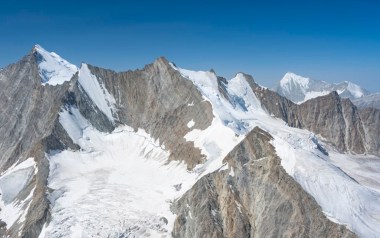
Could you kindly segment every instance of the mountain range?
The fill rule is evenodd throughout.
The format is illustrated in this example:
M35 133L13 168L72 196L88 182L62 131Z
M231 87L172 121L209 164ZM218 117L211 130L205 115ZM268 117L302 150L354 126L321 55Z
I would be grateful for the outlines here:
M372 107L356 107L349 98L367 97L368 91L347 82L333 87L291 74L286 74L275 91L259 86L250 75L239 73L232 79L221 78L213 71L194 71L184 69L162 57L141 69L119 72L83 63L78 67L37 45L19 61L0 70L0 234L5 237L336 237L378 237L380 218L380 110Z
M326 95L334 91L338 93L340 97L344 98L348 98L357 106L361 108L366 108L371 107L380 108L380 98L379 93L371 93L367 90L351 82L346 81L339 83L329 83L300 76L293 73L288 72L284 76L276 86L272 90L276 92L294 102L298 104L302 103L310 99L317 97Z

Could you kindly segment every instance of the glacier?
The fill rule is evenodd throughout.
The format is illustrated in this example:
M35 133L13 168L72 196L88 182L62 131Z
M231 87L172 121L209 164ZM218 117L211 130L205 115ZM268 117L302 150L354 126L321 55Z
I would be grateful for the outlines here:
M94 128L74 105L66 105L61 108L58 120L73 142L80 146L80 150L53 151L45 155L49 161L48 196L51 206L51 220L45 224L39 237L104 237L135 236L170 237L175 217L170 208L173 201L179 198L203 176L215 171L228 170L231 177L235 171L222 161L225 157L254 127L258 127L271 134L273 138L271 142L281 160L281 164L287 173L299 183L305 191L312 195L330 220L345 225L361 237L377 237L380 232L380 185L379 181L380 159L376 156L344 154L338 152L320 137L306 130L289 127L285 122L270 115L262 106L251 86L253 79L241 72L231 79L222 79L212 71L194 71L183 69L171 64L171 67L196 86L203 98L211 104L214 117L210 126L203 130L197 129L195 120L189 119L185 124L190 131L184 136L184 140L192 142L206 157L205 163L197 165L193 170L188 170L184 162L169 160L170 151L141 128L135 129L126 125L119 125L111 132L101 132ZM116 100L107 90L101 79L92 74L87 64L82 64L79 70L56 54L48 52L38 45L34 49L41 55L39 65L41 84L55 86L71 80L72 76L77 73L80 87L107 118L114 124L117 119ZM0 219L11 225L24 220L33 194L33 187L27 197L19 198L19 193L38 171L33 157L23 162L18 163L0 175L1 207ZM328 91L308 92L311 79L299 77L301 91L308 98L322 95ZM356 86L348 84L348 90L355 96L365 95ZM285 88L297 75L289 73L287 79L283 81ZM193 101L186 106L195 106ZM16 190L14 184L18 185Z

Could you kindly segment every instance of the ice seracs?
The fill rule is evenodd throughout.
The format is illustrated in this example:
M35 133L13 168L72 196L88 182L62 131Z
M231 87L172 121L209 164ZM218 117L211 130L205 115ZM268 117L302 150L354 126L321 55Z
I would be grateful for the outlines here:
M57 54L53 52L49 52L47 51L39 45L34 45L33 52L35 53L38 66L39 74L41 79L41 83L44 85L48 84L53 86L62 84L67 81L69 81L78 70L77 66L70 63L61 57Z

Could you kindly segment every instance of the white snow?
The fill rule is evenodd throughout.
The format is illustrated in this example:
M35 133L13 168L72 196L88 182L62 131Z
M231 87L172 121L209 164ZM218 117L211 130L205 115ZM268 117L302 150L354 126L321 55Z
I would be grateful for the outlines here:
M296 88L297 86L304 92L306 92L309 87L309 78L306 78L290 72L289 72L284 75L280 82L281 87L288 92L291 92L294 85Z
M96 76L92 74L87 65L88 64L82 64L81 69L80 67L78 81L83 89L95 104L107 117L111 122L114 122L113 112L116 112L115 105L115 100L111 94L107 90L100 80L98 80Z
M187 123L187 127L190 128L192 128L195 124L194 120L193 119Z
M221 163L220 157L233 148L226 149L222 154L219 149L229 145L236 145L246 133L256 126L260 127L271 134L274 138L272 142L281 160L282 165L286 171L290 175L310 194L314 197L328 218L335 222L346 225L361 237L376 237L380 232L380 206L379 179L380 161L378 157L373 163L369 163L365 168L358 170L357 161L352 163L352 156L337 153L327 148L329 155L325 155L318 147L322 145L314 134L304 130L288 127L284 121L272 117L263 111L259 102L245 81L243 75L238 75L233 79L229 80L226 89L232 99L230 103L220 95L216 87L216 77L213 73L188 71L172 66L196 85L206 100L210 101L213 107L215 117L211 126L204 131L194 130L188 133L185 138L194 142L195 146L201 148L202 152L208 159L206 163L212 163L222 169L227 167ZM304 78L297 78L297 82L306 90L308 81ZM232 136L223 126L230 128L233 132L243 135L231 140ZM289 74L287 79L294 79L294 75ZM309 97L317 95L310 94ZM222 145L224 139L226 144ZM364 156L364 160L369 159Z
M89 126L91 126L90 125L86 119L82 116L77 108L73 107L72 107L68 109L62 109L60 113L59 114L59 121L70 137L73 141L75 143L81 145L80 143L83 141L79 140L83 137L83 130Z
M217 123L221 122L224 125L232 129L237 134L244 134L248 132L251 127L245 119L249 118L252 113L261 112L261 113L265 111L261 108L260 102L252 91L243 74L237 74L235 78L231 79L226 87L226 89L230 96L229 100L222 96L218 89L217 77L214 72L204 71L192 71L176 67L172 64L171 66L182 74L186 78L192 81L197 88L202 94L204 99L208 101L212 104L214 116L217 117Z
M324 90L322 91L313 91L307 92L305 93L305 97L303 101L297 102L295 103L300 104L311 99L316 98L322 96L324 96L332 92Z
M52 220L44 229L43 237L113 237L129 230L131 236L150 236L155 237L163 235L169 237L175 217L170 211L170 202L182 195L197 179L197 174L188 172L185 164L177 162L167 162L169 153L162 148L147 134L141 130L134 132L132 128L125 126L117 128L112 134L101 133L91 127L85 127L82 137L76 139L82 147L83 151L65 151L49 156L50 170L48 186L55 191L48 196L52 204ZM70 120L66 118L65 127L70 130L74 127L67 125ZM165 217L169 221L168 225L161 221L160 217ZM181 190L177 191L173 185L182 184Z
M242 213L241 208L242 206L239 202L235 201L235 203L238 209L239 213Z
M19 193L28 185L29 185L33 177L37 172L36 164L33 158L30 158L13 167L4 172L0 177L0 219L6 222L8 229L16 222L20 223L24 220L30 204L32 200L32 196L34 188L27 197L21 200L18 197Z
M196 166L195 171L204 175L214 171L223 167L222 161L227 154L245 137L243 136L237 136L232 129L225 126L218 118L214 118L211 125L204 130L195 129L185 135L185 140L194 142L194 146L201 149L202 154L206 155L207 160L205 164L200 165Z
M295 103L299 104L311 99L318 97L323 96L335 91L342 97L346 98L350 98L352 100L360 98L369 94L368 91L353 83L348 81L346 81L339 83L328 83L324 81L315 80L297 75L293 73L286 73L280 82L278 87L274 90L285 96L290 100L291 100Z
M268 118L265 120L260 120L260 127L268 131L275 138L272 142L276 149L277 153L281 159L281 163L285 170L290 175L310 194L314 197L328 218L336 222L346 225L360 236L367 237L375 237L380 231L378 224L380 224L380 193L367 187L372 185L358 183L344 172L345 168L350 166L345 163L349 160L349 156L340 153L341 166L340 168L333 162L334 154L327 156L318 150L317 141L316 137L308 131L288 127L278 121L272 121ZM366 173L363 169L360 174L367 177Z
M128 230L130 236L164 236L169 237L175 217L170 211L170 202L179 197L204 175L217 170L225 170L229 168L227 164L222 163L224 158L256 125L274 136L272 142L281 160L282 166L305 190L314 197L328 218L339 223L346 225L360 236L373 237L380 233L380 201L378 169L373 169L371 165L378 166L378 162L368 163L363 173L357 170L358 163L351 156L337 153L328 148L329 156L317 149L322 145L316 136L308 131L288 127L284 121L272 117L264 111L243 74L238 74L225 85L228 99L219 93L216 73L205 71L191 71L171 66L177 70L186 78L192 81L207 101L212 104L214 117L210 126L204 130L194 129L185 135L185 139L194 143L207 158L206 164L199 165L192 171L187 171L185 164L168 160L169 153L141 129L136 132L126 126L120 127L110 134L101 133L90 126L75 107L62 110L59 120L72 139L82 147L81 151L65 151L49 156L50 168L48 186L54 190L49 196L52 206L52 221L44 227L43 237L99 237L116 236ZM113 118L114 100L91 72L86 65L82 65L80 75L82 87L94 102L109 118ZM191 120L186 126L193 128L195 121ZM168 219L168 225L161 221L161 217ZM182 185L178 192L174 185ZM235 176L231 167L228 174ZM300 84L306 87L305 80Z
M62 58L57 54L53 52L49 52L44 49L41 46L37 45L34 48L41 57L37 59L41 62L38 62L39 74L41 78L42 86L47 84L52 85L58 85L62 84L66 81L69 81L78 70L78 68L74 65Z
M229 175L232 177L234 177L234 171L233 167L230 167L230 171Z
M355 98L360 98L364 96L364 94L360 86L357 85L351 82L347 82L348 86L347 85L347 89L354 97Z

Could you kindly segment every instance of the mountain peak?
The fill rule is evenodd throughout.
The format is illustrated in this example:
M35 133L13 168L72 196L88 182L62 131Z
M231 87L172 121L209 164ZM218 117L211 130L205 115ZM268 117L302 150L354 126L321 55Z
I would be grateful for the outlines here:
M45 50L41 45L37 44L35 44L32 49L32 51Z
M41 83L44 85L48 84L53 85L58 85L62 84L66 81L69 81L76 72L77 72L78 68L64 59L54 52L50 52L46 50L42 47L37 44L33 47L32 52L36 59L38 66L39 74L41 79Z
M304 88L308 87L308 86L310 79L296 74L291 72L287 72L281 80L280 82L281 86L284 86L288 84L296 84L301 86Z
M344 81L340 83L328 83L324 81L315 80L301 76L291 72L287 72L281 80L278 85L274 90L281 95L286 97L292 101L296 103L301 103L310 99L313 98L326 95L333 91L337 91L340 97L344 98L357 99L369 94L368 91L353 83L348 81Z

